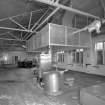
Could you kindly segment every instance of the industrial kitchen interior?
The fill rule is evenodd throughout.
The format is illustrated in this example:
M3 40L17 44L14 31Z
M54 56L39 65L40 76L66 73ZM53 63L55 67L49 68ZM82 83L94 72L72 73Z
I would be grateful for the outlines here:
M0 105L105 105L105 0L0 0Z

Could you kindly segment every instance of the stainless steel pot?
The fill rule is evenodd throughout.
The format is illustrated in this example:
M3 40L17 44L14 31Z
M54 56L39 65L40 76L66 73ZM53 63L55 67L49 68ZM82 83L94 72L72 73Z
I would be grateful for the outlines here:
M62 93L63 87L63 81L64 83L63 78L61 75L58 71L50 71L48 72L44 75L44 89L47 94L52 95L58 95Z

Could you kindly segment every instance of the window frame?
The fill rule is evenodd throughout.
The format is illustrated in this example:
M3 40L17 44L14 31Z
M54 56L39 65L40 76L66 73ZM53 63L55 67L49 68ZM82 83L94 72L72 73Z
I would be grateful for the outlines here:
M76 54L74 55L75 57L74 57L75 58L75 61L73 63L75 63L75 64L83 64L83 62L80 62L83 61L83 58L81 59L81 51L82 53L84 52L84 49L76 49L75 51L73 51ZM78 60L77 60L77 54L78 54ZM83 57L83 56L82 57Z
M65 61L64 51L60 51L62 52L57 52L57 60L58 58L57 62L60 63L64 63Z
M95 46L96 58L98 58L97 56L98 56L97 52L98 54L98 51L102 51L102 57L103 55L102 61L103 59L103 64L98 64L98 59L97 60L97 65L105 65L105 41L99 41L95 43ZM103 45L102 49L100 49L98 48L97 50L97 45L98 43L102 43L102 47Z

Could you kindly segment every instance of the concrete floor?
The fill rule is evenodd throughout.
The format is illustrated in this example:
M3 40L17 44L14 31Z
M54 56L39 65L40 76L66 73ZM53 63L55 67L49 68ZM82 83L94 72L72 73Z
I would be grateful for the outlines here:
M97 84L104 83L105 81L105 77L92 75L87 74L83 73L76 72L70 71L66 72L64 76L65 84L65 88L64 86L63 92L62 94L56 97L52 96L49 96L45 94L44 90L40 89L37 85L35 85L33 80L34 76L32 72L28 69L21 69L11 66L3 66L5 67L0 67L0 105L80 105L79 100L80 96L79 98L80 89L86 87Z

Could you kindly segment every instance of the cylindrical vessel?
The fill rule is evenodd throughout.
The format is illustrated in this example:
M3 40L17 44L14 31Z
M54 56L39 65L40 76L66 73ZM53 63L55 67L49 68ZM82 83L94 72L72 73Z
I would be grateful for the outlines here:
M63 80L61 74L57 71L50 71L44 75L44 85L45 83L44 88L45 92L50 95L57 95L61 94L63 87Z

